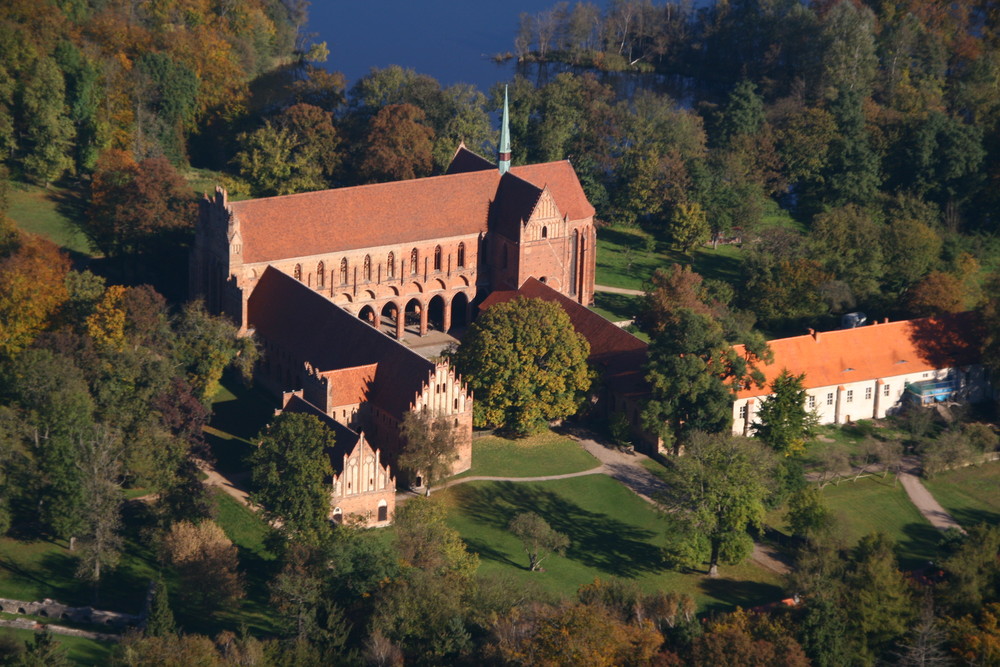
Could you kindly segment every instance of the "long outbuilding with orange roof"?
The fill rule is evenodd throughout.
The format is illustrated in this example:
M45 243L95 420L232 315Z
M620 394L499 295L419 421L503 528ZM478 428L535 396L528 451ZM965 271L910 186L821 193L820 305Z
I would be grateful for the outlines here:
M942 317L877 323L855 328L824 332L812 331L805 335L768 341L775 360L764 368L766 387L743 390L737 393L733 405L734 433L751 435L760 405L770 394L771 383L784 370L804 377L803 383L807 392L806 407L815 412L822 424L846 423L862 419L882 418L901 409L907 401L961 400L974 402L988 397L989 385L979 357L979 323L972 312Z

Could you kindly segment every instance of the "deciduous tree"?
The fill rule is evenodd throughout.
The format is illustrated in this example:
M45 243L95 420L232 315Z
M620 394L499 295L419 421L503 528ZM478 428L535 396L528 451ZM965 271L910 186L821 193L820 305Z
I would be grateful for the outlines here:
M454 358L456 369L465 377L476 396L474 417L477 426L495 425L518 435L530 433L549 420L563 418L576 412L591 384L592 374L587 365L589 346L586 340L574 330L567 314L557 303L519 297L514 300L492 306L472 324Z
M432 485L451 473L453 463L459 459L457 433L452 421L444 415L433 416L427 411L410 411L405 415L401 428L401 433L405 439L405 444L399 458L399 465L413 474L421 476L426 495L430 495Z
M553 553L563 553L569 545L569 540L567 536L552 529L550 525L540 516L533 512L523 512L514 516L508 525L508 530L521 540L523 547L529 558L529 570L533 572L541 569L541 564L544 559Z
M219 525L208 519L196 524L184 520L173 524L163 539L162 557L165 562L175 568L181 581L181 596L199 609L208 611L224 608L244 595L242 576L238 571L237 549Z
M430 175L433 165L434 129L424 124L426 116L423 110L411 104L392 104L381 109L371 121L365 146L365 154L360 166L361 171L365 178L372 182L405 180Z
M282 413L260 434L257 449L251 454L252 500L261 506L268 520L281 522L284 533L308 541L314 541L327 533L330 508L330 491L327 482L333 472L328 452L334 445L334 433L311 414Z
M719 562L734 564L741 562L750 555L754 543L747 530L761 527L766 508L765 501L772 492L770 475L774 465L773 454L755 441L728 435L710 435L699 433L689 439L684 455L671 459L668 471L668 488L661 499L671 511L671 517L679 527L678 540L672 551L679 564L693 568L707 561L710 576L718 576Z

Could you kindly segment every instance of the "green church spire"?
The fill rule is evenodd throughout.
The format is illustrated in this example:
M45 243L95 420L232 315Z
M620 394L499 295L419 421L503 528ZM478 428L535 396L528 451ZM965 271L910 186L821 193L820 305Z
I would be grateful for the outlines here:
M505 86L504 102L502 118L502 123L499 148L498 151L498 167L501 174L505 173L510 169L511 163L511 151L509 125L507 86Z

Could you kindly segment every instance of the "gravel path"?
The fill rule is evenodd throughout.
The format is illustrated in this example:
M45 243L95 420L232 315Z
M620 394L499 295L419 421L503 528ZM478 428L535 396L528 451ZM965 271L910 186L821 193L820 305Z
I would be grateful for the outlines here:
M600 285L595 285L594 290L598 292L603 292L628 295L641 296L645 294L645 292L641 290L622 288Z
M949 512L943 508L922 483L918 476L919 472L919 461L914 457L904 457L898 479L907 493L911 501L925 518L938 530L945 531L952 529L956 529L965 534L965 531Z

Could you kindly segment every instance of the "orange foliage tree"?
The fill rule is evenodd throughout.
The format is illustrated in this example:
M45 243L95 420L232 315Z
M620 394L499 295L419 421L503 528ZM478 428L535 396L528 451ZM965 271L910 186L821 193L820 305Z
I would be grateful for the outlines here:
M10 358L29 345L50 323L68 297L65 281L70 265L68 257L49 241L29 234L20 234L12 245L12 249L7 256L0 258L0 358Z

